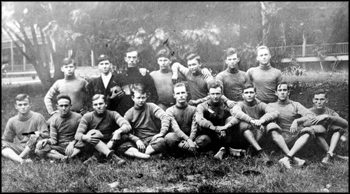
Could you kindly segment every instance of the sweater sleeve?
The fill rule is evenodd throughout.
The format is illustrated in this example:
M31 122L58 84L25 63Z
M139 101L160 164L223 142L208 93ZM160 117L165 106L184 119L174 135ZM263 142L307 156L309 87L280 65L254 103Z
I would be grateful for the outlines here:
M56 145L57 143L57 137L58 133L57 132L57 128L55 124L55 120L51 120L50 125L50 138L47 140L49 141L51 145Z
M194 140L196 137L197 136L198 124L196 120L196 114L194 114L192 119L191 130L190 137L188 137L192 140Z
M48 128L48 125L46 121L44 116L40 114L38 116L37 124L37 128L40 133L41 137L44 138L49 138L50 136Z
M232 115L236 117L238 119L246 122L249 123L252 119L251 117L242 111L242 105L243 107L242 103L237 103L230 111Z
M16 134L13 129L12 123L12 119L9 119L7 123L4 131L2 137L2 141L10 142L13 143L14 141L14 137L15 139Z
M56 81L51 87L47 93L46 94L44 98L44 102L47 110L50 115L54 110L53 111L53 106L52 101L55 95L59 92L58 89L58 81Z
M267 106L267 104L263 102L261 102L257 105L266 113L259 119L263 119L267 122L266 123L278 118L279 113L277 109L272 108L271 106Z
M120 128L115 130L121 130L121 132L126 133L130 132L132 128L131 127L131 126L128 121L117 112L116 111L112 111L114 115L114 118L117 124Z
M168 131L170 123L170 119L168 115L166 114L164 110L161 109L161 108L154 104L152 104L153 108L151 109L153 109L153 113L155 116L157 118L161 120L161 125L160 134L162 134L164 136Z
M129 134L129 139L135 143L139 140L141 139L136 136L130 133Z
M82 140L82 136L88 131L88 122L87 120L90 115L91 114L85 114L81 119L76 132L75 136L75 140L80 141L78 140Z
M170 119L171 125L172 130L173 128L174 133L182 139L187 140L189 138L180 128L174 116L173 115L172 110L171 112L172 107L171 107L167 109L166 112L168 115Z
M196 120L199 126L206 128L208 128L215 127L212 122L204 118L204 113L207 108L206 106L205 108L205 103L204 103L197 105Z

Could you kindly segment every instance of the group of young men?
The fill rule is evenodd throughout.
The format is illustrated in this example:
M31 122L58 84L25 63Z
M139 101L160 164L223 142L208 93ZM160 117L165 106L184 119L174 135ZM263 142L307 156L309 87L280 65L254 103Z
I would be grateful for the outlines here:
M65 78L55 82L45 96L44 100L47 110L51 116L48 121L39 113L31 111L32 104L28 95L20 94L15 97L15 107L19 114L9 119L2 137L2 155L20 163L33 162L28 156L35 155L64 161L74 157L83 152L92 154L83 164L88 164L92 162L111 161L119 165L125 164L126 161L117 156L123 155L136 158L147 159L156 154L165 154L196 155L201 152L214 151L214 158L221 160L227 155L237 157L249 154L255 155L268 165L274 163L260 145L262 141L272 141L286 155L277 162L287 168L292 168L292 164L303 166L306 161L295 156L311 139L315 139L326 153L321 162L328 163L336 156L334 152L340 138L348 127L348 122L326 106L328 100L326 91L322 89L315 91L312 99L314 106L308 110L301 104L289 99L291 89L289 84L283 81L281 71L271 66L270 61L271 57L269 49L265 46L259 46L256 52L259 65L245 72L238 69L240 58L235 48L226 49L224 61L228 67L214 77L207 68L202 68L201 57L194 53L187 55L187 67L177 62L173 62L170 52L164 48L157 53L158 70L150 73L145 69L139 67L138 51L133 48L127 50L125 58L127 69L122 73L113 72L113 65L109 56L103 54L97 59L100 76L87 81L75 76L75 62L68 58L64 59L61 68ZM331 135L330 145L326 140L326 135ZM56 102L56 111L52 103ZM15 138L20 142L15 142Z

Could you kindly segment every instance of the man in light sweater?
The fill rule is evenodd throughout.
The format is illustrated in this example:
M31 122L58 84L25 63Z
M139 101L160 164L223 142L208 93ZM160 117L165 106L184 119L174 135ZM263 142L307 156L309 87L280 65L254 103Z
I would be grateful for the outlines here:
M244 86L249 80L248 76L245 72L238 69L238 66L240 62L240 57L239 59L238 53L235 48L228 48L225 52L225 64L227 65L227 69L217 74L215 78L216 80L220 80L223 84L223 94L230 100L236 101L237 102L244 99L242 97L242 92L241 92Z
M259 101L255 98L256 94L256 89L251 83L247 83L244 88L242 92L242 96L245 101L239 101L231 110L232 115L233 115L240 120L239 126L240 134L242 137L242 144L248 142L255 150L259 156L267 165L271 165L273 163L268 156L263 150L259 144L259 142L263 136L271 131L275 130L278 126L275 124L267 125L278 117L279 113L276 109L269 107L266 103Z
M36 144L40 138L49 138L49 133L46 122L44 116L39 113L31 111L31 106L30 97L26 94L18 94L15 98L15 108L18 112L17 115L9 119L4 130L1 143L2 145L2 156L10 159L21 164L26 163L32 162L32 160L26 156L32 157L36 151ZM17 142L14 140L20 140Z
M131 124L132 130L129 137L132 140L121 145L119 150L124 149L125 151L132 147L136 147L141 152L150 155L161 153L165 151L166 147L166 143L164 137L168 131L170 122L170 118L160 107L155 104L150 102L146 102L148 96L143 85L135 85L131 90L132 99L134 102L134 106L125 113L124 118Z
M52 115L59 112L59 110L54 110L53 103L55 96L62 93L68 94L71 98L72 104L71 110L75 112L83 114L87 111L88 105L87 94L86 87L88 82L84 79L75 77L75 70L76 68L74 60L69 58L65 58L62 63L61 71L64 73L64 79L59 79L54 83L46 94L44 98L45 105L47 110L50 115Z
M83 163L87 165L100 159L102 160L107 159L117 163L117 165L121 165L126 163L125 161L114 154L114 141L120 140L121 134L125 134L131 130L131 126L119 113L115 111L107 110L107 105L105 100L105 96L101 94L95 94L92 98L92 104L94 111L86 113L82 118L78 126L75 136L75 140L78 141L75 145L76 148L91 152L91 150L95 151L94 155Z
M272 67L270 62L271 56L269 49L265 46L259 46L257 49L257 61L259 62L259 66L257 67L253 67L247 70L247 74L250 82L253 84L256 89L257 93L256 95L257 99L258 99L265 103L275 102L277 101L277 97L275 94L275 89L278 83L282 82L282 73L281 71L277 69Z

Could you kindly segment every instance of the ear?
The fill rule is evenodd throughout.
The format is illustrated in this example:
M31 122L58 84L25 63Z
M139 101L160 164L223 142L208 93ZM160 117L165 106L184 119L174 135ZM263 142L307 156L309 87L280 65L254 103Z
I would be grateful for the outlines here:
M63 73L63 66L60 67L62 68L60 68Z
M125 55L124 60L126 62L128 62L127 57Z

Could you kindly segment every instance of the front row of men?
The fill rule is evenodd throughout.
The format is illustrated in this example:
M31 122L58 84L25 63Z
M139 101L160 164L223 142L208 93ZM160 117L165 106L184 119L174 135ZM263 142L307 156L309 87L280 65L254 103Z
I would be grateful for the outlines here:
M290 89L288 83L282 82L276 87L277 102L267 104L256 99L256 90L252 84L246 84L242 92L243 101L235 102L233 107L222 98L223 92L222 82L215 80L209 83L209 99L196 107L188 104L188 95L185 83L174 84L173 93L176 103L165 111L154 103L146 102L148 95L142 85L136 85L130 92L135 105L127 111L123 117L116 111L107 110L107 105L104 94L95 94L92 99L92 106L94 110L83 115L71 111L71 98L65 94L57 95L57 106L60 114L54 114L50 119L49 129L43 116L39 113L31 111L30 97L25 94L17 94L15 107L19 114L9 119L2 137L2 155L20 163L33 162L28 156L35 154L41 157L47 157L64 161L75 156L81 152L88 152L92 156L83 163L88 164L94 161L110 161L118 165L126 164L125 160L121 159L116 155L125 155L131 157L146 159L155 154L164 153L196 154L200 152L212 150L217 154L213 156L221 161L225 155L240 156L246 154L246 149L253 151L267 166L273 162L260 146L261 139L272 140L285 155L278 163L289 169L293 163L298 166L304 165L305 161L295 156L302 147L308 143L310 138L315 138L318 143L327 154L321 161L326 164L336 155L334 151L341 136L348 127L348 122L326 106L328 100L326 91L321 89L316 91L313 96L314 108L307 109L299 103L289 99ZM331 135L330 145L326 142L325 135ZM20 143L15 142L16 138Z

